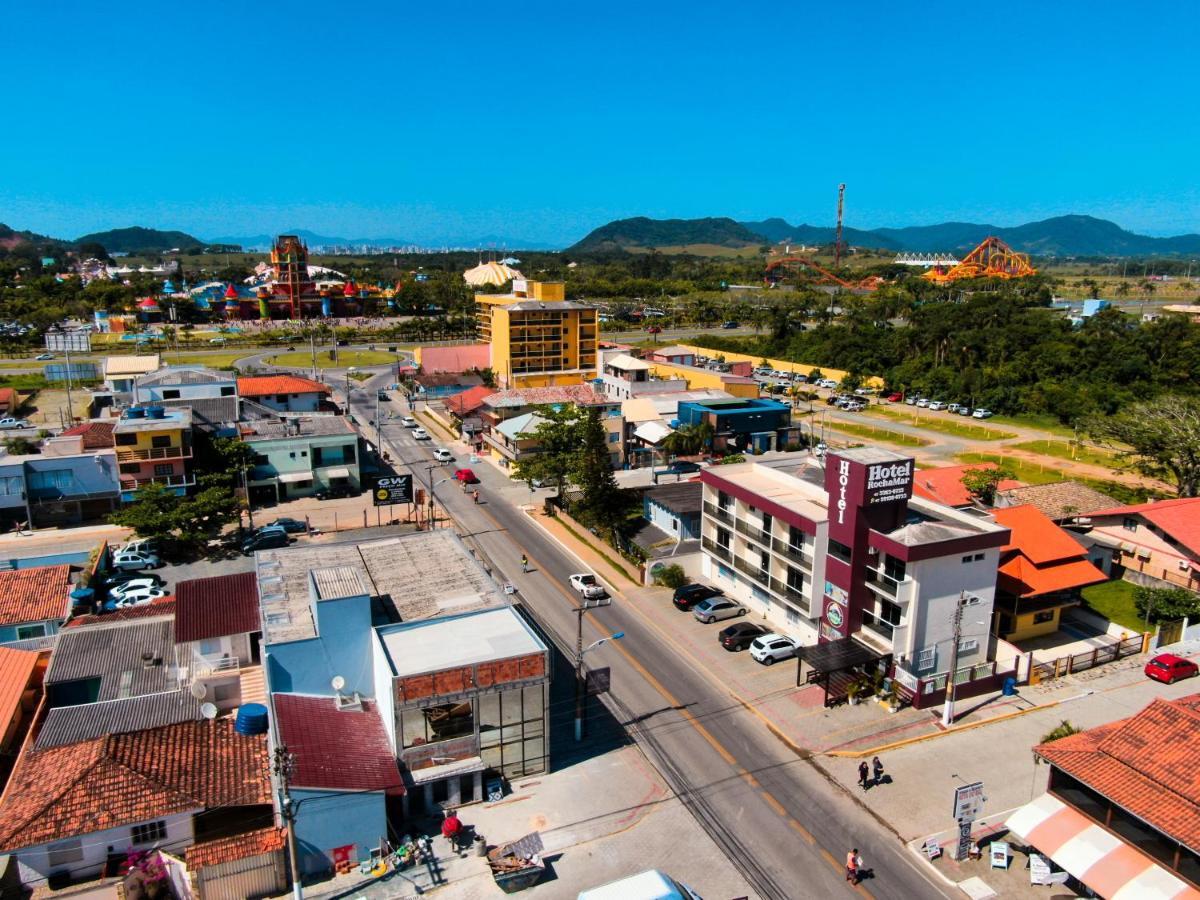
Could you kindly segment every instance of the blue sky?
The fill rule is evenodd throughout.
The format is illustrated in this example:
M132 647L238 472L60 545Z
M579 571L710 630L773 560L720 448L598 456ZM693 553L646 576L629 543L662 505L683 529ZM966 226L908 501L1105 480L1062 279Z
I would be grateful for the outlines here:
M0 38L0 73L6 86L4 139L0 141L0 222L62 237L131 224L183 229L205 238L300 228L350 237L391 236L431 244L500 234L512 240L566 243L613 218L724 215L832 225L838 182L847 182L847 224L869 228L968 219L1006 226L1071 211L1102 216L1146 234L1200 231L1200 117L1195 116L1197 5L1176 3L1009 3L990 15L963 3L506 3L224 3L61 3L52 12L28 0L6 7Z

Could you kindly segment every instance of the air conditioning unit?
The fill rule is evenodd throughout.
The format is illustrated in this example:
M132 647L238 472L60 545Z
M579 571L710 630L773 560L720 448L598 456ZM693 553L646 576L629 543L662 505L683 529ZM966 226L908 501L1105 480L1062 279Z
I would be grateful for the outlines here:
M966 595L963 600L962 606L973 606L978 605L983 602L980 597L973 595Z

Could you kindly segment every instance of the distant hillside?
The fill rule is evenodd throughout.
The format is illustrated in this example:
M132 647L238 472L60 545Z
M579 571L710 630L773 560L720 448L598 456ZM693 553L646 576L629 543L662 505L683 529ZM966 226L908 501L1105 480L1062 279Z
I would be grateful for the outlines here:
M17 231L0 222L0 246L9 249L26 242L41 246L62 246L66 243L57 239L27 231Z
M741 222L747 229L773 243L787 243L807 245L818 245L832 244L835 239L835 229L831 227L822 227L806 225L791 225L781 218L776 217L757 222ZM889 249L899 249L899 247L877 233L853 228L843 228L843 242L847 245Z
M613 221L594 230L564 252L569 253L602 253L631 248L673 247L697 244L705 244L729 247L745 247L763 243L762 237L730 218L673 219L657 220L643 217Z
M137 226L94 233L79 237L74 243L98 243L110 253L117 252L133 253L152 252L160 252L177 248L181 250L206 247L206 243L188 234L178 231L162 231Z

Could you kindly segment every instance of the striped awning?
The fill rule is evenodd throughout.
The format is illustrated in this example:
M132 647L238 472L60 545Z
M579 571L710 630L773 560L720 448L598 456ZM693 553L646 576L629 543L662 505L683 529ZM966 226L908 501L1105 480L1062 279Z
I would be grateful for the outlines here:
M1100 896L1118 900L1200 900L1200 893L1150 858L1047 792L1012 814L1005 823L1010 831L1020 836Z

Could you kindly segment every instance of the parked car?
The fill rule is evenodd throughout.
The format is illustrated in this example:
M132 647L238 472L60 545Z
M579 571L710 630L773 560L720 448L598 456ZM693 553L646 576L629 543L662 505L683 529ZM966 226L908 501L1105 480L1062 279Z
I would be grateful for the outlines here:
M572 588L586 599L594 599L607 596L607 591L594 575L590 573L577 573L569 576L569 582Z
M964 405L957 410L957 414L961 416L970 416L972 413L972 407Z
M54 358L53 354L49 353L43 353L36 356L35 359L37 361L44 361L53 360Z
M0 429L21 429L31 427L29 421L13 417L4 417L0 419Z
M377 399L382 402L390 402L390 395L384 390L377 390Z
M661 333L662 328L656 325L650 325L645 328L646 333L655 334Z
M740 327L740 323L736 321L724 321L721 328L726 329L735 329Z
M943 401L939 400L934 400L936 401L932 401L928 404L928 408L932 411L940 411L946 408L947 404Z
M168 591L160 586L143 586L138 588L123 592L118 595L110 594L110 600L115 602L117 608L146 604L168 595Z
M115 552L125 552L123 551L149 553L156 554L158 550L157 540L150 538L143 538L133 540L117 548Z
M1200 673L1200 666L1191 660L1168 653L1163 653L1156 656L1147 662L1144 668L1144 674L1151 679L1167 684L1172 684L1177 680L1194 677Z
M919 408L927 408L929 405L929 400L926 398L918 398L915 405Z
M693 614L698 621L706 624L710 624L716 621L741 616L747 614L747 609L736 602L723 596L706 598L693 607Z
M276 519L264 527L277 527L281 528L287 533L306 533L308 529L306 522L292 518L285 517Z
M860 400L852 400L843 404L842 407L845 411L852 412L860 412L866 409L866 403Z
M903 393L899 392L894 392L887 395L886 400L891 403L901 402L904 398Z
M906 397L904 401L906 405L915 405L919 397L913 396Z
M834 389L838 387L838 382L832 379L824 379L819 382L819 386L825 388L830 389Z
M800 373L793 373L791 377L792 384L804 384L808 382L808 376L804 375Z
M146 588L158 588L164 586L161 577L139 573L133 577L120 583L108 585L108 592L110 596L117 597Z
M673 594L672 602L677 609L685 612L689 611L702 600L722 595L722 590L710 586L697 583L689 583L676 588Z
M413 430L412 435L415 440L430 440L430 435L425 429L418 427Z
M161 567L161 559L154 553L126 550L121 550L114 554L112 561L113 567L126 571L144 569L153 569Z
M961 406L960 404L956 403L949 403L946 408L948 412L952 414L957 413Z
M332 499L336 499L357 496L361 492L359 488L349 484L344 484L340 485L333 485L316 491L313 496L318 500L322 501Z
M149 573L133 571L116 571L108 574L105 578L105 583L110 591L132 582L148 582L153 586L161 586L165 583L160 576Z
M718 641L723 648L731 653L745 649L756 639L771 632L768 628L760 624L749 622L738 622L723 629L718 635Z
M454 458L453 454L447 449L439 447L435 449L433 455L435 460L439 462L452 462Z
M772 633L754 640L750 643L750 656L756 661L768 666L773 665L776 661L788 659L794 657L796 650L799 645L796 640L788 636Z
M993 414L991 411L984 408L976 408L972 414L972 417L978 419L983 419L990 418Z
M454 478L461 483L471 484L478 483L479 480L471 468L460 468L454 472Z
M407 428L415 428L417 425L416 419L411 416L404 416L401 420L402 425Z
M242 541L241 552L245 555L249 555L259 550L279 548L286 547L291 540L286 532L281 528L276 529L262 529Z

